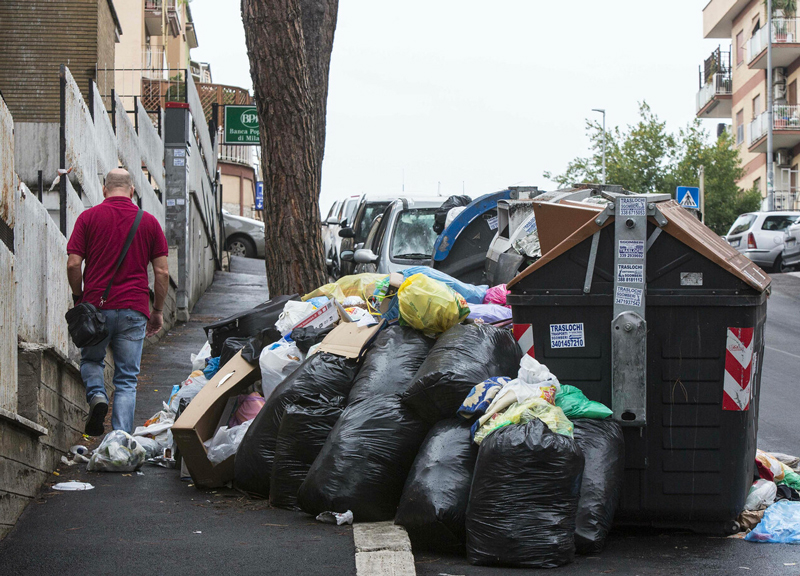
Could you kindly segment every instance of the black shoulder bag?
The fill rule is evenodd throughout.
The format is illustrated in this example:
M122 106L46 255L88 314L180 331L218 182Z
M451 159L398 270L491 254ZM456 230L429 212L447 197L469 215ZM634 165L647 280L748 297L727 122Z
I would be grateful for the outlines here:
M68 325L68 331L73 341L78 348L82 348L99 344L108 336L108 330L105 324L105 318L93 304L84 302L75 306L64 315ZM112 286L114 277L119 269L127 253L132 242L143 215L143 211L140 207L118 259L112 276L100 300L100 309L106 302Z

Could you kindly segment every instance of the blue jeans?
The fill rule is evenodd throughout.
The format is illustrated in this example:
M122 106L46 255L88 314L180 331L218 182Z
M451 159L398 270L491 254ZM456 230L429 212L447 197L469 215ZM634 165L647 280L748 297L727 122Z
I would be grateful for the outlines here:
M99 344L81 349L81 375L86 387L87 404L95 395L100 394L107 399L104 381L104 362L107 348L110 343L115 365L113 383L115 387L112 423L113 430L121 430L131 433L133 429L137 381L146 329L147 319L141 312L129 309L99 310L105 317L109 336Z

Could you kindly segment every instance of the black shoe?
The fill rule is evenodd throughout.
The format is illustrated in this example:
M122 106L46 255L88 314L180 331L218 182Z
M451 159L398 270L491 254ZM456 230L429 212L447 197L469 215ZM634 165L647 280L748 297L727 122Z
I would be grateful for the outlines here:
M105 431L104 426L104 421L108 411L108 402L102 395L98 394L92 398L90 403L89 412L85 427L85 433L90 436L103 436Z

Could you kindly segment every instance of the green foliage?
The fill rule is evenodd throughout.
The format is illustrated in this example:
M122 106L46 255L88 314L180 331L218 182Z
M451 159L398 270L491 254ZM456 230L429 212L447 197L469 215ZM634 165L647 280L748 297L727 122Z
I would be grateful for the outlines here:
M607 183L620 185L629 190L642 193L663 193L674 195L676 186L698 186L700 165L705 167L705 220L707 225L718 234L725 234L738 214L759 209L762 195L755 189L744 191L735 183L744 175L739 156L731 135L727 132L718 139L712 139L699 120L694 120L676 134L668 133L665 122L661 122L646 103L640 103L640 121L622 131L618 126L607 132L606 149ZM591 156L572 160L563 174L557 176L545 171L544 176L565 187L578 182L600 182L602 177L602 124L587 120L586 127L590 140Z

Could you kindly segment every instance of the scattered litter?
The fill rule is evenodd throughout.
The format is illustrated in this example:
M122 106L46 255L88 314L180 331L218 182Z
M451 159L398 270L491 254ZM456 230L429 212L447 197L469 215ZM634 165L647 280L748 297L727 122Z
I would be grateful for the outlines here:
M145 448L134 437L121 430L114 430L106 435L102 442L94 452L87 466L87 470L92 471L115 472L131 472L141 467L146 458Z
M236 453L241 443L242 439L254 420L248 420L242 424L232 427L224 426L220 427L212 438L204 443L207 450L207 456L209 461L215 466L223 462Z
M90 452L90 451L86 446L78 445L74 445L70 448L70 452L74 455L80 455L87 456Z
M765 511L763 519L744 539L753 542L782 543L800 543L800 502L794 502L783 500L772 505Z
M193 534L202 534L202 531L193 531Z
M62 455L60 461L64 464L68 466L72 466L76 464L76 462L72 460L70 460L65 456Z
M57 483L51 487L55 490L64 491L82 491L95 489L93 485L89 483L76 481L70 481L68 482Z
M349 510L343 513L338 513L330 511L323 512L316 516L316 520L325 523L340 525L347 524L353 525L353 513Z
M144 473L140 471L137 471L136 474L138 476L144 476Z

